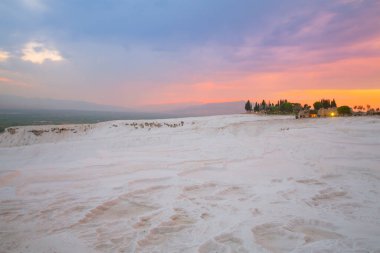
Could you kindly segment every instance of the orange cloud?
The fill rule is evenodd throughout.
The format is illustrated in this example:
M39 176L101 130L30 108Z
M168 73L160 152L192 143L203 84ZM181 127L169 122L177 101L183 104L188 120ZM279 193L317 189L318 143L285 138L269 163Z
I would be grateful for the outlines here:
M304 103L310 103L323 98L335 98L342 104L354 105L357 104L371 104L374 106L380 106L380 57L373 57L369 58L352 58L329 63L294 67L289 70L269 72L249 73L230 81L209 81L191 84L170 84L153 91L145 97L153 104L172 103L203 102L204 103L230 101L234 101L251 98L255 100L264 99L268 99L272 101L283 98L287 98L293 101L298 101ZM222 73L214 80L220 80L219 76L224 74Z

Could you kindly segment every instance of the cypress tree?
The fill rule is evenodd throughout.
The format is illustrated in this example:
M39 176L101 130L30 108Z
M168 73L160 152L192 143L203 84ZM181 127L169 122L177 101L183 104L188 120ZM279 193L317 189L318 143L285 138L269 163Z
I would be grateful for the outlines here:
M248 100L245 105L245 110L248 112L252 111L252 105L250 101Z
M254 107L254 112L258 112L259 110L258 104L256 101Z
M264 99L261 104L262 107L265 111L266 107L266 103Z

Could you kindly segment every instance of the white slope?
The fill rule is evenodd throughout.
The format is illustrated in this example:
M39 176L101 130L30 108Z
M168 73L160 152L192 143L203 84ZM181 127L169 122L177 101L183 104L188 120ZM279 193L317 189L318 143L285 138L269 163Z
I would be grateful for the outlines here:
M296 120L290 117L269 117L249 115L222 116L165 120L157 120L150 126L143 121L134 121L144 126L131 126L133 121L118 121L89 125L65 126L66 130L52 130L55 126L19 127L13 135L9 132L0 135L0 252L378 252L380 248L380 123L379 117L339 118ZM44 130L38 137L31 130Z

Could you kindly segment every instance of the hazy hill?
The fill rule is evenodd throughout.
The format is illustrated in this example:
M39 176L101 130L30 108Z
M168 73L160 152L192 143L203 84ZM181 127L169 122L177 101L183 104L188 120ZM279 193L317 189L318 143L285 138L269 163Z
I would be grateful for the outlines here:
M198 105L181 104L169 105L149 106L133 109L92 103L80 101L62 100L39 98L30 98L8 95L0 95L0 134L5 128L14 126L60 124L94 123L104 121L119 120L151 119L185 117L190 116L204 116L241 113L243 110L244 102L237 102L221 103Z
M185 108L172 111L173 113L186 116L208 116L215 115L232 114L236 114L244 112L244 101L238 101L236 102L214 103L210 103L206 104L191 106Z

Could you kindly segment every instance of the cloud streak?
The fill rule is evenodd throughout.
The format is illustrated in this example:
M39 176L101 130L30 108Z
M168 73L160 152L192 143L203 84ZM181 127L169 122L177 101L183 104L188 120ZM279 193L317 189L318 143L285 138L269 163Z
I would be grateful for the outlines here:
M19 87L30 88L33 86L29 84L21 81L19 81L12 79L6 77L0 76L0 85L3 84L1 85L6 85Z

